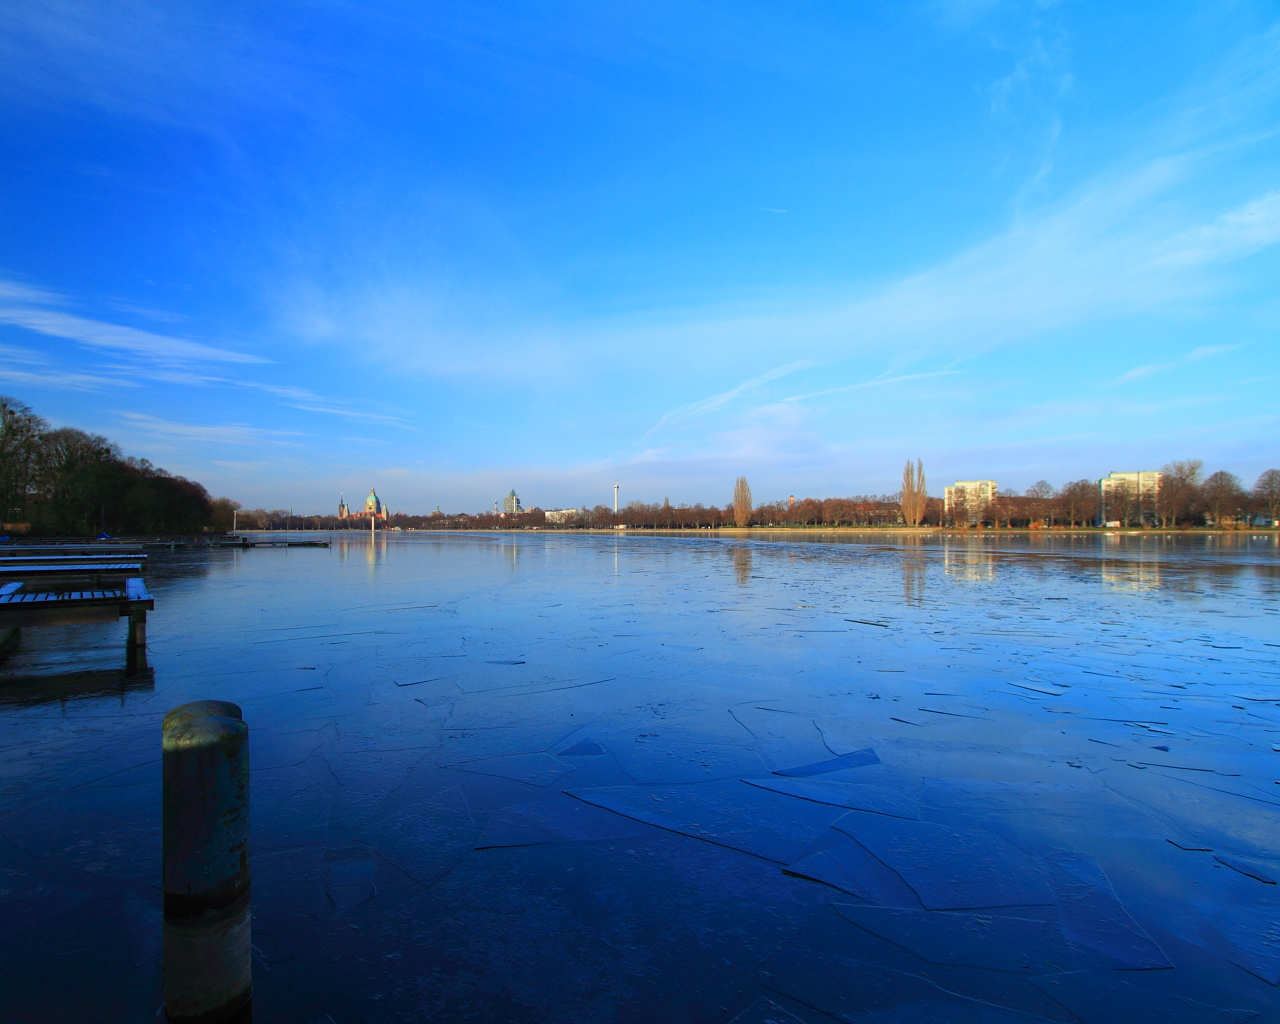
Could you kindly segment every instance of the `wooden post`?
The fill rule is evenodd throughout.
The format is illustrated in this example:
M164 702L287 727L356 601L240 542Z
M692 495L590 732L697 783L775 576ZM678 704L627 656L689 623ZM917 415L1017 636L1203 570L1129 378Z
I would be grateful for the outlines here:
M20 630L16 625L0 629L0 657L1 659L17 647L20 641Z
M146 643L146 621L147 613L145 609L130 611L129 620L128 645L134 649L145 649Z
M165 1012L169 1021L207 1024L249 1019L251 995L248 757L248 731L238 706L222 701L201 701L174 708L164 717L162 742L163 810L164 975Z
M147 610L145 606L136 604L129 608L129 619L126 649L126 664L128 673L135 674L146 669L146 628ZM127 599L137 602L149 599L144 582L141 578L130 578L125 581L125 594Z

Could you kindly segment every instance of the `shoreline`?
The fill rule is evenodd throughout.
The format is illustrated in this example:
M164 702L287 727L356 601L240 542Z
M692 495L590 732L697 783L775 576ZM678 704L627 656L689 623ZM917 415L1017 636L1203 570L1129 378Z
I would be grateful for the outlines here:
M562 529L539 527L526 528L476 527L462 529L444 528L410 528L375 531L378 536L395 533L408 534L448 534L481 533L617 536L725 536L745 538L764 535L873 535L881 537L1004 537L1013 535L1046 537L1071 536L1126 536L1149 537L1240 536L1280 537L1280 527L1194 528L1079 527L962 529L934 527L768 526L689 528L667 527L582 528ZM108 540L69 536L27 536L11 539L0 547L12 549L39 544L92 544L104 546L221 547L231 534L189 534L184 536L153 535L113 537ZM236 534L270 535L274 534L368 537L369 530L294 529L242 530Z
M407 528L400 530L379 530L376 534L393 533L417 534L486 533L618 536L623 535L654 535L687 536L715 535L748 536L759 534L873 534L885 536L946 536L999 537L1011 535L1050 536L1215 536L1258 535L1280 537L1280 527L1211 528L1201 527L1187 529L1175 528L1037 528L961 529L933 527L773 527L656 528L642 527L612 528L576 528L572 529L479 527L461 529L439 528ZM350 530L273 530L245 531L240 533L328 533L335 536L346 534L369 536L370 531Z

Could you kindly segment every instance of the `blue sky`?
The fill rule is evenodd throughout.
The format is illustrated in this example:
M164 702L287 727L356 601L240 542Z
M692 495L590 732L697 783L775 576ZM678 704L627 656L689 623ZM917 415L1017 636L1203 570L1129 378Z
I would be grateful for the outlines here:
M12 0L0 7L0 387L58 423L86 428L248 505L324 511L375 486L395 511L480 510L514 486L528 504L556 507L627 499L726 502L737 474L747 474L757 499L895 491L905 458L923 457L933 493L955 478L992 477L1013 490L1193 457L1251 480L1280 457L1280 7L1273 3L736 2L732 3L83 3Z

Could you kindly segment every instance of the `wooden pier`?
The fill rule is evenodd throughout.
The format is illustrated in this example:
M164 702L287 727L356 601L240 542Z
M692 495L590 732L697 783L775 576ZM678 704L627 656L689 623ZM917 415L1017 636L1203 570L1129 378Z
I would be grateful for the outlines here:
M268 547L273 548L290 547L330 548L330 541L306 541L281 539L277 540L251 540L245 537L226 537L220 546L227 547L238 547L245 548Z
M50 583L80 580L100 588L103 582L141 576L144 564L139 557L117 561L89 561L82 557L64 558L60 557L38 556L30 559L9 558L0 560L0 583L18 580L30 586L40 586Z
M32 560L42 557L98 557L143 559L147 556L141 553L142 544L134 543L89 542L84 543L20 544L0 544L0 560L16 559L21 560Z
M2 549L0 556L0 630L14 630L24 627L96 623L128 618L127 661L130 672L145 666L147 612L154 609L154 601L141 577L146 556L135 551L100 545L35 545Z

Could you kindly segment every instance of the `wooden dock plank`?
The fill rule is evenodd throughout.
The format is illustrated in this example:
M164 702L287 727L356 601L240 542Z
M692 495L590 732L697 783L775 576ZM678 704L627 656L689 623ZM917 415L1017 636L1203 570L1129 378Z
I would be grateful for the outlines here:
M130 603L153 603L153 598L142 587L132 591L115 589L108 590L48 592L37 593L27 592L0 593L0 607L43 603L66 604L88 601L110 601Z
M98 571L106 569L118 568L122 569L129 568L140 572L144 564L138 561L117 560L113 561L98 561L76 560L64 563L48 564L35 564L18 561L12 563L0 560L0 573L12 575L26 572L35 574L79 570L91 570Z
M149 557L146 553L126 551L85 551L72 554L58 555L30 555L0 554L0 565L26 564L33 565L56 565L66 563L98 560L103 561L118 561L145 562Z

